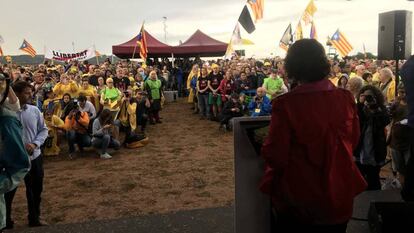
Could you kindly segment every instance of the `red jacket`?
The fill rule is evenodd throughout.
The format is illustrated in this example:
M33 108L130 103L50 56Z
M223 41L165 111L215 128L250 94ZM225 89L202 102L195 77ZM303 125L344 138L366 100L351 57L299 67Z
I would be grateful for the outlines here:
M279 212L295 216L305 222L313 224L337 224L347 222L352 215L354 197L366 189L366 183L352 159L353 151L357 144L360 136L359 123L356 106L352 94L348 91L336 88L329 80L325 79L317 82L300 85L291 92L277 98L272 107L272 116L269 134L262 148L262 153L267 165L266 173L262 181L261 190L271 195L274 206Z

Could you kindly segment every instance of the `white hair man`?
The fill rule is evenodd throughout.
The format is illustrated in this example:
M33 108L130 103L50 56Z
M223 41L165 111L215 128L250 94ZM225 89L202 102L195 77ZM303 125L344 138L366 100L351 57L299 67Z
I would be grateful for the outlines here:
M388 67L384 68L379 71L380 87L381 90L385 98L386 105L394 101L395 97L395 89L396 85L393 73Z

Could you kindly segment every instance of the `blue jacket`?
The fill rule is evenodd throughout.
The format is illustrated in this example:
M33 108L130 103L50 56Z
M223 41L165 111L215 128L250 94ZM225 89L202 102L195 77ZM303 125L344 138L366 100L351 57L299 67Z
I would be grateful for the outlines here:
M249 104L248 108L251 116L255 117L256 116L266 116L271 114L271 104L270 100L266 95L265 97L264 95L263 100L259 107L257 102L256 104L255 98L252 98L250 103ZM259 110L256 110L257 109Z

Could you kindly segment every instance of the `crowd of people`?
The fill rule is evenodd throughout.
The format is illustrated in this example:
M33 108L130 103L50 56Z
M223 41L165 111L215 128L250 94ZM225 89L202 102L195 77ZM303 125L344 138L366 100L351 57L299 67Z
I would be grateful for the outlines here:
M302 80L298 77L306 77L312 81L319 79L323 76L331 86L325 88L345 91L351 94L360 127L360 136L353 152L355 162L368 184L368 190L381 190L380 169L386 162L387 155L392 156L394 175L403 183L410 152L409 133L407 122L408 110L404 87L395 74L395 63L391 61L377 61L369 59L345 59L340 61L330 60L323 68L324 73L305 73L312 69L295 70L291 67L291 73L287 72L289 66L302 66L278 57L261 61L251 58L241 58L235 57L229 60L221 59L210 61L179 59L172 62L167 59L157 60L149 60L145 65L126 60L113 64L108 60L99 65L92 65L86 62L71 61L64 64L54 64L48 61L37 66L25 66L14 64L0 64L0 75L11 82L11 93L2 108L17 112L17 118L23 126L23 142L32 164L31 169L25 179L29 209L29 225L36 226L43 225L40 221L40 200L43 184L43 156L60 155L60 145L66 139L69 150L68 157L73 158L78 150L81 154L85 147L94 147L102 160L113 158L108 149L118 150L123 146L134 148L145 146L149 140L146 136L147 124L162 124L160 113L164 105L166 91L176 91L179 97L186 97L195 114L199 114L201 120L219 121L219 129L223 131L232 130L232 118L244 116L268 116L275 112L281 114L279 109L272 109L278 101L293 92L299 97L291 103L291 107L307 105L318 109L315 103L327 98L349 107L342 94L321 96L313 103L305 98L304 87L309 80ZM7 223L7 228L12 228L11 205L16 189L5 194ZM288 122L298 117L298 126L301 117L307 117L305 111L302 116L283 115ZM348 127L352 122L343 121L340 125L332 125L331 131L338 127ZM121 143L120 132L124 132L124 139Z

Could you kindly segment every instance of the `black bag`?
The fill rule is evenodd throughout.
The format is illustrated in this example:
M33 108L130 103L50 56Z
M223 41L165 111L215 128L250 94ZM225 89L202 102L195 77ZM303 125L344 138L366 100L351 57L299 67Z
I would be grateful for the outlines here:
M145 135L141 134L135 134L131 135L125 139L125 143L130 143L140 141L144 139L145 139Z

